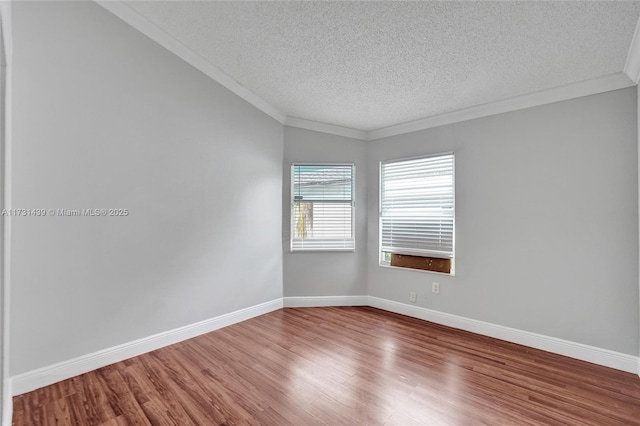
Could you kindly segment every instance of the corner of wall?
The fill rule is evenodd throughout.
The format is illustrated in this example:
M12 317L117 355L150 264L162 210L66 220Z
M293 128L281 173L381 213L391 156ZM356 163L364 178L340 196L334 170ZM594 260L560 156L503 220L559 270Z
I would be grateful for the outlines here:
M637 135L638 165L638 180L639 202L639 226L640 224L640 100L639 91L636 85L636 93L637 109L636 113L637 123ZM640 378L640 339L639 337L638 360L638 368L637 373ZM640 323L640 267L639 270L638 282L639 292L639 313L638 318ZM640 225L639 227L639 265L640 263ZM636 29L636 36L638 32L638 29ZM634 41L637 39L634 37ZM640 335L640 329L639 332Z
M11 87L12 41L12 13L10 1L0 1L0 101L2 108L0 115L0 174L0 208L10 208L11 156L10 145L11 139ZM2 322L1 337L1 351L0 382L1 390L0 413L2 425L12 425L12 396L11 381L9 377L9 284L10 234L10 218L6 216L0 219L0 317Z

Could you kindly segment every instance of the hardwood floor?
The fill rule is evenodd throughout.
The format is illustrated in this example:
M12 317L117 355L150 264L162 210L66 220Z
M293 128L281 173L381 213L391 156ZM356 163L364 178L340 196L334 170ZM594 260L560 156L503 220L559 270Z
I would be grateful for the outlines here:
M284 309L82 375L14 398L14 425L289 425L482 425L640 425L640 378L635 375L367 307Z

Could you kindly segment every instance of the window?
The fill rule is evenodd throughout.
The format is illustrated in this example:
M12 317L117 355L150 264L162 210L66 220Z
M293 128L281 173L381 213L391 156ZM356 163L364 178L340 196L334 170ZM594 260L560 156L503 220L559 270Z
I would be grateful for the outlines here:
M291 215L291 251L316 250L354 250L354 235L353 228L354 206L353 199L354 177L354 164L293 164L291 172L292 180Z
M448 153L425 157L381 162L380 177L380 265L394 266L448 273L453 273L455 201L454 192L454 153Z

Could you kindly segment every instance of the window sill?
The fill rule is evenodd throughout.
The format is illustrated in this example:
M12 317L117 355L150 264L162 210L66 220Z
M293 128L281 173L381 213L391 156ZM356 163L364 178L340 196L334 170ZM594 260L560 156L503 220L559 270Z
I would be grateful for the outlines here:
M433 271L405 267L391 266L390 264L386 263L379 263L378 266L382 268L387 268L391 269L408 271L415 272L433 274L444 276L454 277L455 275L455 271L451 273L448 273Z
M316 248L312 249L304 249L290 250L289 252L293 254L300 253L344 253L355 252L355 249L321 249Z

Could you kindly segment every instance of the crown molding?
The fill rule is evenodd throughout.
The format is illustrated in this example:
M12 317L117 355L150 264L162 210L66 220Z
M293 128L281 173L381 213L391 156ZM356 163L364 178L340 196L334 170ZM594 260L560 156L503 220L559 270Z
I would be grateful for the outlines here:
M297 117L287 116L284 124L287 126L316 131L329 134L362 140L368 140L368 132L362 130L344 127L300 118Z
M114 1L94 0L97 4L148 37L208 76L221 85L280 123L284 124L286 115L270 104L243 86L237 81L202 57L163 30L158 27L120 1Z
M621 89L635 85L624 72L620 72L584 81L507 99L421 119L414 121L375 130L368 132L368 140L374 140L460 122L518 110L596 94Z
M599 77L524 95L450 112L413 121L369 131L350 128L288 116L284 124L288 126L369 141L427 129L460 122L563 101L630 87L636 84L625 71ZM638 71L640 74L640 38L635 45L638 55Z
M640 20L639 20L634 33L629 49L623 71L635 84L638 84L640 80Z
M370 131L351 128L289 116L276 108L170 35L118 0L93 0L99 5L148 37L179 57L246 101L284 125L362 140L369 141L484 117L586 96L633 86L640 82L640 20L636 28L623 71L576 83L476 106Z

